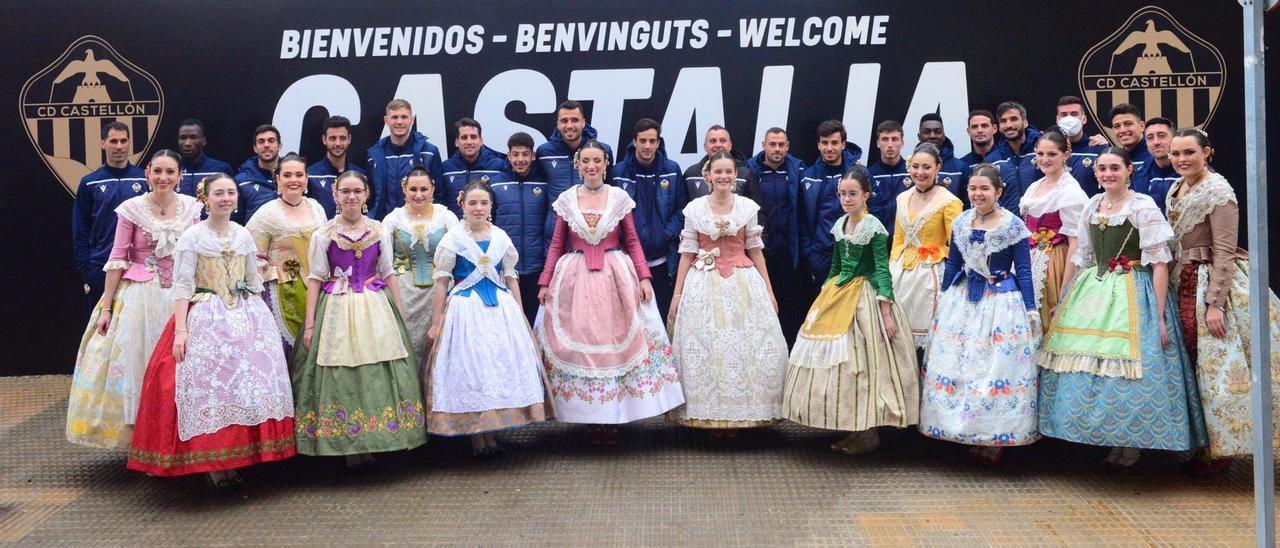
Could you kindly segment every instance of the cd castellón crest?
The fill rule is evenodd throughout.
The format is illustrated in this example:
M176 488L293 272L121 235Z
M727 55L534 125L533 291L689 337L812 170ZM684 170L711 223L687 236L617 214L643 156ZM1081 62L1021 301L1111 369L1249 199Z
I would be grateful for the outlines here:
M1147 117L1162 116L1173 120L1178 127L1207 127L1220 102L1226 82L1225 63L1219 49L1187 29L1163 8L1148 6L1135 11L1116 31L1087 51L1079 64L1079 86L1094 120L1106 120L1109 110L1117 104L1128 103L1138 106ZM1115 142L1109 123L1100 124L1109 139Z
M115 120L130 126L131 148L129 159L135 164L144 156L155 135L163 112L164 98L161 86L154 77L122 56L101 37L87 35L76 40L54 61L27 80L20 93L20 115L31 143L66 189L74 195L81 178L101 166L104 160L100 144L102 127Z

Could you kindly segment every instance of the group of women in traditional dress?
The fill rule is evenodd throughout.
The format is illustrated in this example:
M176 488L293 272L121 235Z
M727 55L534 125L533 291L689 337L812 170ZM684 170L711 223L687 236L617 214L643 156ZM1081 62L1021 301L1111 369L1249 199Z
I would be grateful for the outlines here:
M660 318L627 193L606 183L608 154L595 140L584 143L574 158L582 182L554 201L555 228L538 295L521 295L512 240L491 222L494 194L485 182L473 181L459 195L462 219L434 202L435 183L425 169L414 169L401 181L406 203L380 223L365 216L370 183L356 171L339 175L332 189L339 211L331 220L306 192L305 159L287 154L275 170L279 194L242 227L230 221L238 188L229 175L213 175L199 184L198 200L178 195L179 156L168 150L153 154L146 171L151 192L122 204L105 294L86 329L77 358L67 419L67 438L83 445L129 449L128 467L160 477L205 472L211 489L226 490L240 482L236 468L300 454L342 456L352 468L374 464L373 453L416 448L431 435L468 436L477 456L501 451L493 432L550 420L586 424L588 443L614 445L619 424L657 416L731 440L739 429L788 421L850 433L831 448L851 455L877 449L880 427L917 427L926 436L972 446L973 460L994 465L1006 447L1030 444L1045 436L1112 448L1104 462L1111 471L1129 470L1141 449L1200 450L1188 466L1203 473L1250 452L1247 262L1236 243L1239 213L1231 186L1209 166L1213 148L1200 130L1182 130L1173 141L1171 157L1181 179L1169 192L1169 221L1150 198L1127 189L1133 166L1123 149L1104 149L1094 166L1104 193L1089 200L1064 166L1071 149L1059 132L1046 132L1036 144L1036 163L1045 176L1026 191L1019 215L998 206L1004 183L996 166L976 164L968 180L969 211L937 178L942 154L924 143L908 158L912 190L899 194L893 237L865 207L873 192L870 175L858 165L839 182L837 196L845 215L834 224L832 267L790 350L782 331L764 258L758 204L734 193L737 164L729 153L713 153L702 168L712 192L686 205L671 313ZM1271 334L1280 353L1280 312L1272 295ZM521 310L524 298L541 304L532 326Z

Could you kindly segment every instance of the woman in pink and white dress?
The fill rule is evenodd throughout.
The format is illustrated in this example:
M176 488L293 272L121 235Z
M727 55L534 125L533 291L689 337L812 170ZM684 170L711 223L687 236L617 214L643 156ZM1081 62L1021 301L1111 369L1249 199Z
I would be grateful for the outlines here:
M1020 202L1020 214L1031 235L1029 240L1033 288L1042 326L1050 326L1051 314L1056 307L1067 283L1074 274L1076 267L1069 259L1076 251L1079 221L1089 200L1077 181L1065 167L1065 163L1071 156L1069 143L1061 133L1051 129L1041 134L1035 146L1036 162L1044 176L1028 187Z
M552 206L557 216L551 247L540 281L539 299L542 304L535 327L548 367L549 382L558 418L562 422L610 425L626 423L662 414L685 401L666 331L654 302L650 276L631 212L636 206L624 190L604 184L608 165L604 147L594 140L583 144L575 159L583 182L562 193ZM589 443L616 443L616 429L596 427L588 432Z

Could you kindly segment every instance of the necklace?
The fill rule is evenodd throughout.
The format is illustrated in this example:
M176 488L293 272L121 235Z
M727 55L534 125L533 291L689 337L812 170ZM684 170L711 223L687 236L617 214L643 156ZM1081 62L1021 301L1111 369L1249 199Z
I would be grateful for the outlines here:
M425 213L421 214L415 214L410 207L407 211L406 209L407 215L411 220L419 220L426 221L432 219L434 213L434 209L432 207L428 206Z
M156 207L160 209L160 216L166 216L168 207L173 205L176 200L176 198L171 199L167 205L161 205L155 201L153 193L149 193L147 198L150 203Z
M1103 204L1104 208L1109 210L1115 207L1116 204L1122 201L1128 197L1131 191L1126 191L1122 196L1118 198L1113 200L1104 194Z
M589 183L583 182L582 186L587 192L592 193L596 193L602 190L605 186L603 182L599 185L592 187Z
M483 241L488 233L492 224L486 221L479 230L474 230L468 225L464 225L466 232L471 236L473 240L479 241Z
M350 229L355 229L361 225L364 218L362 215L359 219L354 221L350 221L344 217L338 216L343 225Z
M282 202L290 206L295 208L300 206L303 202L303 200L300 200L296 203L292 203L285 199L281 195L280 199Z
M711 203L714 207L722 208L728 206L730 206L733 202L733 195L730 195L727 199L721 200L713 200L709 199ZM714 196L711 197L714 198Z
M978 217L979 220L985 220L986 218L999 211L999 207L993 207L991 211L984 213L978 212L975 208L975 213Z
M930 185L930 187L921 191L920 187L917 185L912 188L918 193L923 195L928 193L937 185Z

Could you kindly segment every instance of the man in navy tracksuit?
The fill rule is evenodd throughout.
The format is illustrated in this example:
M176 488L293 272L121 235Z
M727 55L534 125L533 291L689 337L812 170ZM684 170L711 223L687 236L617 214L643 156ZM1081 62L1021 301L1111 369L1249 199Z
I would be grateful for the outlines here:
M388 213L404 204L404 198L400 180L415 166L423 166L438 185L442 175L442 162L438 148L421 133L413 130L415 120L411 105L403 99L393 99L385 108L384 121L390 133L367 150L367 164L370 174L370 184L373 194L370 198L368 216L381 221ZM438 189L435 193L435 201L446 206L456 197L445 197Z
M1039 130L1028 124L1025 107L1016 102L1008 101L997 107L996 115L1003 138L987 156L985 160L998 168L1002 179L1005 185L1005 189L999 199L999 204L1016 215L1020 215L1020 201L1028 186L1044 176L1035 165L1034 145L1040 134Z
M1145 122L1144 133L1145 144L1151 158L1141 167L1135 167L1130 186L1134 191L1149 195L1164 213L1166 209L1166 199L1168 191L1179 177L1172 165L1169 152L1174 130L1172 121L1162 117L1155 117Z
M330 116L323 124L322 142L326 149L326 156L308 167L308 196L316 200L323 208L328 218L334 218L336 211L336 205L333 193L333 185L338 175L349 170L368 175L364 169L349 160L348 151L351 144L351 125L348 118L341 116Z
M703 143L705 155L685 170L683 175L689 200L709 195L711 191L709 184L705 182L703 171L710 156L720 151L727 151L734 159L736 164L735 193L752 199L759 204L761 200L758 183L754 175L746 166L747 156L733 147L729 131L722 125L713 125L708 129Z
M760 224L763 228L764 254L769 277L779 308L779 318L789 345L793 343L809 304L798 290L796 272L800 265L799 231L797 215L799 211L800 181L805 166L799 158L789 154L789 138L783 128L774 127L767 130L761 145L762 151L747 161L747 166L759 183L761 198Z
M954 156L954 145L945 134L944 126L940 115L936 113L928 113L921 117L918 133L918 141L932 143L940 150L942 161L937 176L937 182L958 198L968 207L967 184L968 166L961 160Z
M500 181L490 184L494 194L493 214L494 224L506 232L515 246L518 254L517 270L523 310L532 325L538 308L539 277L543 269L547 253L547 238L544 233L548 206L547 182L534 156L534 142L531 136L522 131L511 135L507 142L509 167Z
M867 204L868 212L877 218L887 230L890 237L890 242L895 227L896 203L897 196L913 184L907 172L907 163L905 158L901 155L904 131L900 123L893 120L884 120L877 125L875 143L879 156L878 160L870 165L868 169L871 179L872 195Z
M446 197L446 204L455 215L462 217L462 210L459 200L466 185L473 180L480 180L492 185L507 180L505 173L508 168L507 161L502 155L484 145L481 126L475 119L464 117L455 122L454 127L457 134L455 141L456 153L442 163L442 178L436 184L436 195Z
M826 120L818 126L818 139L819 157L802 174L800 189L803 203L799 218L799 243L803 260L802 283L806 286L811 296L816 296L829 273L834 240L831 231L835 223L844 213L840 205L837 193L839 180L861 159L862 152L855 144L847 142L847 133L842 123L836 120Z
M966 131L971 142L971 152L960 158L966 167L966 181L968 174L968 169L974 165L983 162L986 155L994 149L998 136L995 116L988 110L973 110L968 113L968 124Z
M536 157L548 182L548 203L552 205L562 192L581 182L575 163L574 156L584 142L597 139L597 131L586 123L582 105L578 101L568 100L561 103L557 109L557 127L552 133L548 141L537 148ZM548 243L553 235L555 222L555 213L549 210L546 222L545 233ZM606 164L613 164L613 150L606 144L601 143L606 153Z
M1129 154L1135 170L1141 167L1153 158L1152 157L1144 140L1145 124L1141 110L1132 104L1122 103L1114 106L1109 113L1110 123L1117 145L1125 149Z
M181 172L178 192L191 196L196 196L196 187L201 179L219 173L233 174L230 164L210 157L204 152L207 145L205 126L199 119L186 119L180 123L178 131L178 150L182 160L180 168Z
M246 224L261 206L269 202L277 197L277 188L274 178L274 172L278 163L281 144L279 131L273 126L264 124L255 129L253 146L255 155L244 161L234 179L238 185L239 203L237 210L233 213L232 220L242 225Z
M101 149L105 152L106 163L82 178L76 190L72 213L72 234L74 261L84 283L86 312L91 312L102 296L105 280L104 268L113 246L117 219L116 208L127 199L142 195L149 190L143 169L130 163L128 159L130 150L130 131L128 125L117 121L106 124L102 129ZM96 149L89 154L97 154Z
M633 142L609 173L612 184L623 189L637 203L633 212L637 232L652 276L651 281L658 307L663 318L667 316L673 296L674 279L679 262L678 246L684 223L683 210L688 201L679 166L667 157L659 123L651 118L642 118L633 126Z
M1097 152L1105 147L1105 138L1098 135L1090 137L1085 130L1088 120L1084 107L1083 100L1078 97L1068 95L1060 98L1057 105L1056 122L1063 135L1070 141L1071 155L1066 166L1087 196L1092 196L1100 192L1093 167L1096 160Z

